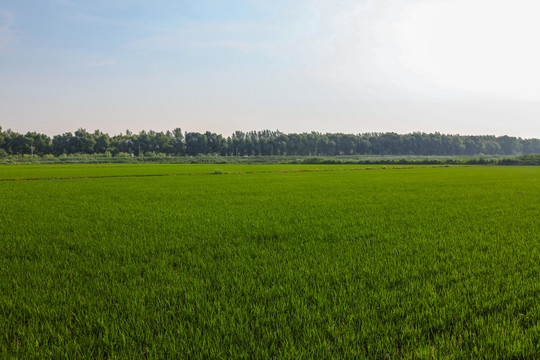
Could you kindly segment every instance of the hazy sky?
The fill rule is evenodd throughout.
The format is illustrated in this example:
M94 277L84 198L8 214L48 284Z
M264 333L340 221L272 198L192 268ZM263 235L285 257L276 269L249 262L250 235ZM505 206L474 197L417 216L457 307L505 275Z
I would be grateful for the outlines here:
M36 130L51 135L83 127L90 131L97 129L114 134L130 129L137 132L143 129L164 130L180 127L188 131L212 131L228 135L235 130L261 130L343 132L393 131L401 133L416 131L469 134L505 134L524 137L540 137L540 50L538 46L540 2L536 0L104 0L0 0L0 126L22 132Z

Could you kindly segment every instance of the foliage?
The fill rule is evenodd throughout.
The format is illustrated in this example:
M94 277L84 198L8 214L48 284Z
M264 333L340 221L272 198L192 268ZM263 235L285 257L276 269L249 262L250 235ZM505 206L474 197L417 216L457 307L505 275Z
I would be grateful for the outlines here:
M524 155L513 158L506 158L499 161L498 163L502 165L540 165L540 154L531 154L529 155Z
M298 164L321 165L374 165L378 164L393 165L540 165L540 155L536 154L509 157L501 156L485 156L481 157L467 156L360 156L356 155L325 157L261 156L218 156L214 155L180 156L172 156L161 154L146 156L133 156L127 153L119 153L112 157L108 152L104 154L94 155L81 154L61 155L57 157L49 154L41 157L17 156L0 157L0 164L76 164L81 163L90 164L94 163L113 164L136 164L140 163L179 164Z
M143 131L136 135L129 131L112 137L98 130L91 134L84 129L53 136L52 140L47 135L30 132L24 135L9 130L2 132L0 127L0 147L10 155L35 154L40 156L51 153L57 156L64 154L104 154L108 152L114 156L120 153L127 153L137 156L160 157L160 153L170 156L198 156L202 155L223 156L296 156L323 157L363 155L406 155L426 156L431 155L446 156L511 155L540 153L540 139L525 139L506 136L472 136L417 133L408 134L382 133L349 134L339 133L312 133L288 134L271 130L244 132L236 131L230 138L208 131L204 133L190 132L183 133L180 128L165 132Z

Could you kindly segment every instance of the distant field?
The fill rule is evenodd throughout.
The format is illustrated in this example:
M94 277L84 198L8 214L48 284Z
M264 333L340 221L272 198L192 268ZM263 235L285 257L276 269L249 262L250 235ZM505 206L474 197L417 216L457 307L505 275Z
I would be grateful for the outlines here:
M287 358L302 359L325 358L405 359L432 358L539 358L540 346L540 167L376 167L371 171L297 171L360 168L365 166L291 165L48 165L0 166L0 179L79 178L41 181L0 181L0 358L122 358L133 359L192 358ZM230 173L216 176L156 176L206 173Z
M0 165L0 179L48 179L52 178L89 177L161 176L172 175L239 173L297 171L364 169L381 168L386 166L380 165L331 165L317 164L307 165L303 164L287 165L234 165L224 164L102 164L98 165L92 164L63 165L55 164L53 165ZM390 165L385 168L398 168L406 166Z

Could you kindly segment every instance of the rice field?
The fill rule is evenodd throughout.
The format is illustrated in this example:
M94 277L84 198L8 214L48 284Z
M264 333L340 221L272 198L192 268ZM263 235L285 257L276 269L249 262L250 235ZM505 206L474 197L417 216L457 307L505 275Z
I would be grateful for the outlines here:
M0 340L0 358L111 359L210 359L233 358L331 359L340 358L381 359L467 359L474 358L529 359L540 358L540 167L396 167L345 165L134 165L25 165L0 167Z
M358 170L385 168L395 168L412 167L409 165L393 165L389 166L377 165L326 165L322 164L310 165L301 164L289 165L248 165L226 164L149 164L101 164L97 165L81 164L72 165L52 164L48 165L0 165L0 180L27 180L50 179L91 178L118 177L141 177L164 176L196 175L225 174L261 173L284 172L321 171Z

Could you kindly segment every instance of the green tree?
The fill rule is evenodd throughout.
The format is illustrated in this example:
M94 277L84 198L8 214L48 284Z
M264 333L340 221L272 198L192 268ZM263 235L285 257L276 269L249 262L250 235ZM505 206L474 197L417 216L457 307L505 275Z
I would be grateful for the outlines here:
M184 135L181 129L182 128L175 128L172 132L173 137L173 141L172 152L176 155L184 155L185 153Z

